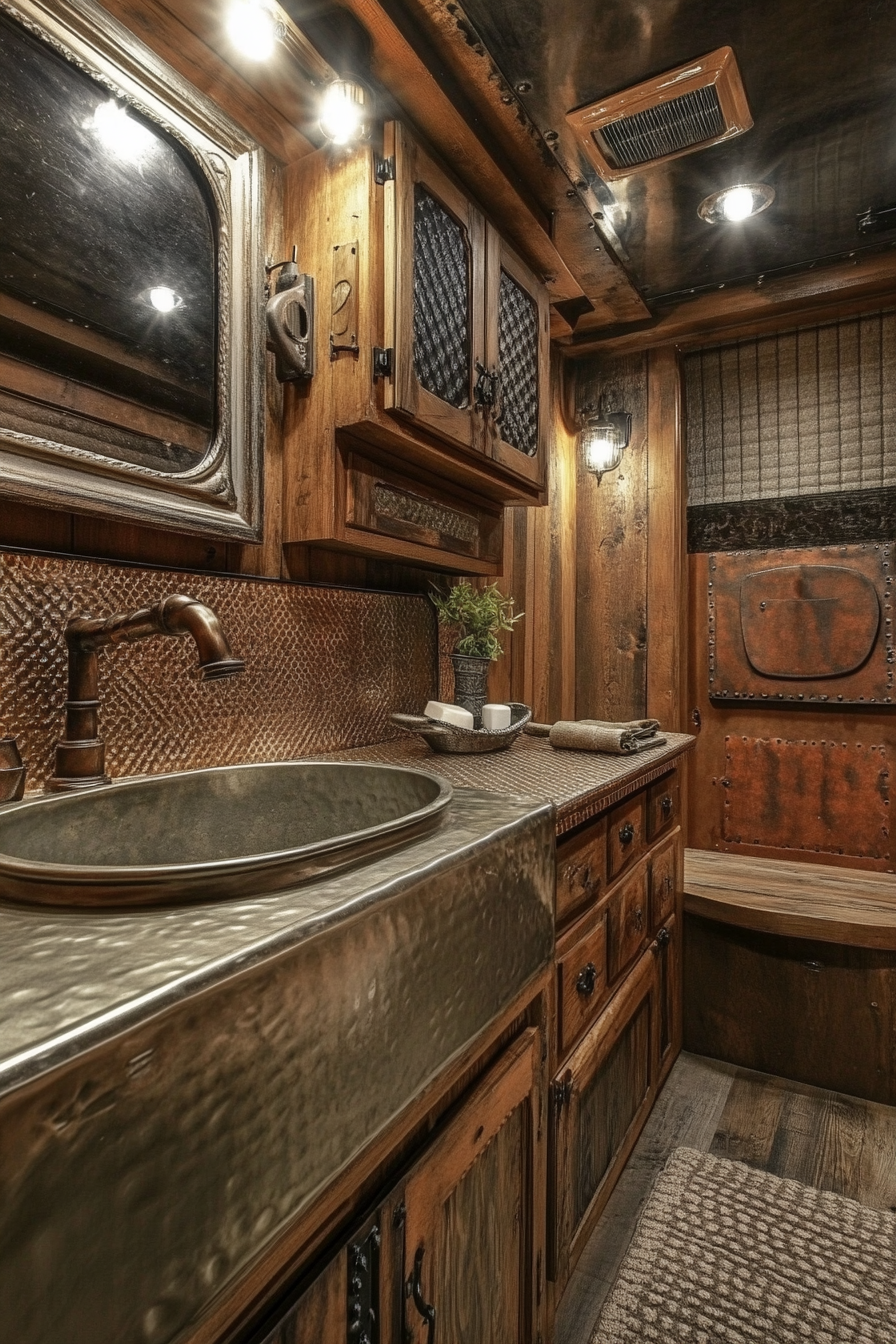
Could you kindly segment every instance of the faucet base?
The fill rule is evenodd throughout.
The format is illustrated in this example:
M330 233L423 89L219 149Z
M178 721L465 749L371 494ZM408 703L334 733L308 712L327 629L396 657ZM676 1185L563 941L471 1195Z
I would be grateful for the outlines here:
M96 788L112 783L111 776L104 775L85 777L78 779L54 776L47 781L45 787L45 792L77 792Z
M80 739L63 739L56 744L55 775L47 781L46 790L52 792L77 791L99 787L112 782L104 769L105 747L101 739L93 737Z

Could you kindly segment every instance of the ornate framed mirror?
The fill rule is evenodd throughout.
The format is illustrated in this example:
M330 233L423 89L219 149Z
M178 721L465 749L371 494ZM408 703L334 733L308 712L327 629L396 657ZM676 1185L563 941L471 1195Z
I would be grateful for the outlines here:
M0 323L0 509L18 500L236 540L260 539L264 380L261 149L242 129L91 0L0 0Z

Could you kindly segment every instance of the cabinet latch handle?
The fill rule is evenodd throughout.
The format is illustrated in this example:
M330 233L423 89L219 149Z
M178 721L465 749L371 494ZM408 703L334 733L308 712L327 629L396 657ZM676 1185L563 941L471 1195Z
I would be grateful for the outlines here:
M661 927L656 936L656 941L660 948L664 948L668 946L670 942L671 936L667 927Z
M620 843L625 846L633 841L635 832L632 822L626 822L619 830L618 834Z
M416 1252L413 1271L407 1283L407 1295L412 1297L415 1306L420 1316L427 1324L427 1344L434 1344L435 1334L436 1308L431 1304L427 1303L423 1295L421 1279L422 1265L425 1253L425 1246L419 1246Z
M661 809L664 815L667 816L671 813L673 805L673 800L671 794L665 794L661 801Z
M597 971L593 962L589 962L579 973L576 980L576 991L586 997L592 995L595 989L597 977Z
M500 383L500 379L496 370L489 370L477 359L475 366L478 375L474 388L474 403L477 408L491 410L497 405Z

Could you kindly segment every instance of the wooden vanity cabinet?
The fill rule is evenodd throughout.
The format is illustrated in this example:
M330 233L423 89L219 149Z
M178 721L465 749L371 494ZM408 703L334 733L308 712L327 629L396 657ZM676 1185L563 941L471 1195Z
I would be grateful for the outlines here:
M549 306L546 288L487 221L482 210L399 123L386 123L382 155L368 145L341 151L319 150L287 168L284 180L284 238L298 244L300 268L316 278L315 375L305 383L286 384L284 399L284 543L335 548L486 577L501 572L503 506L543 503L549 426ZM392 474L383 482L372 480L378 471Z
M559 930L556 963L557 1024L553 1039L549 1205L549 1271L553 1303L558 1300L575 1263L602 1212L682 1043L682 964L680 942L683 865L682 836L677 824L678 772L674 771L630 794L558 843L556 915ZM673 806L661 805L668 795Z
M542 1032L532 1026L522 1031L433 1134L423 1153L321 1271L253 1340L254 1344L425 1344L432 1339L483 1344L533 1344L543 1331L545 1142Z

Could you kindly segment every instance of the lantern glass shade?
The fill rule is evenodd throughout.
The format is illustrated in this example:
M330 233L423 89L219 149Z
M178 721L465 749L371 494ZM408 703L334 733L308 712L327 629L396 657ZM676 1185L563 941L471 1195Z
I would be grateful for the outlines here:
M602 418L584 424L581 433L582 453L586 469L600 476L618 467L627 441L624 431L618 426Z
M340 78L329 85L322 100L320 119L320 126L325 136L337 145L346 145L366 138L369 133L370 103L368 92L364 85L357 80Z

